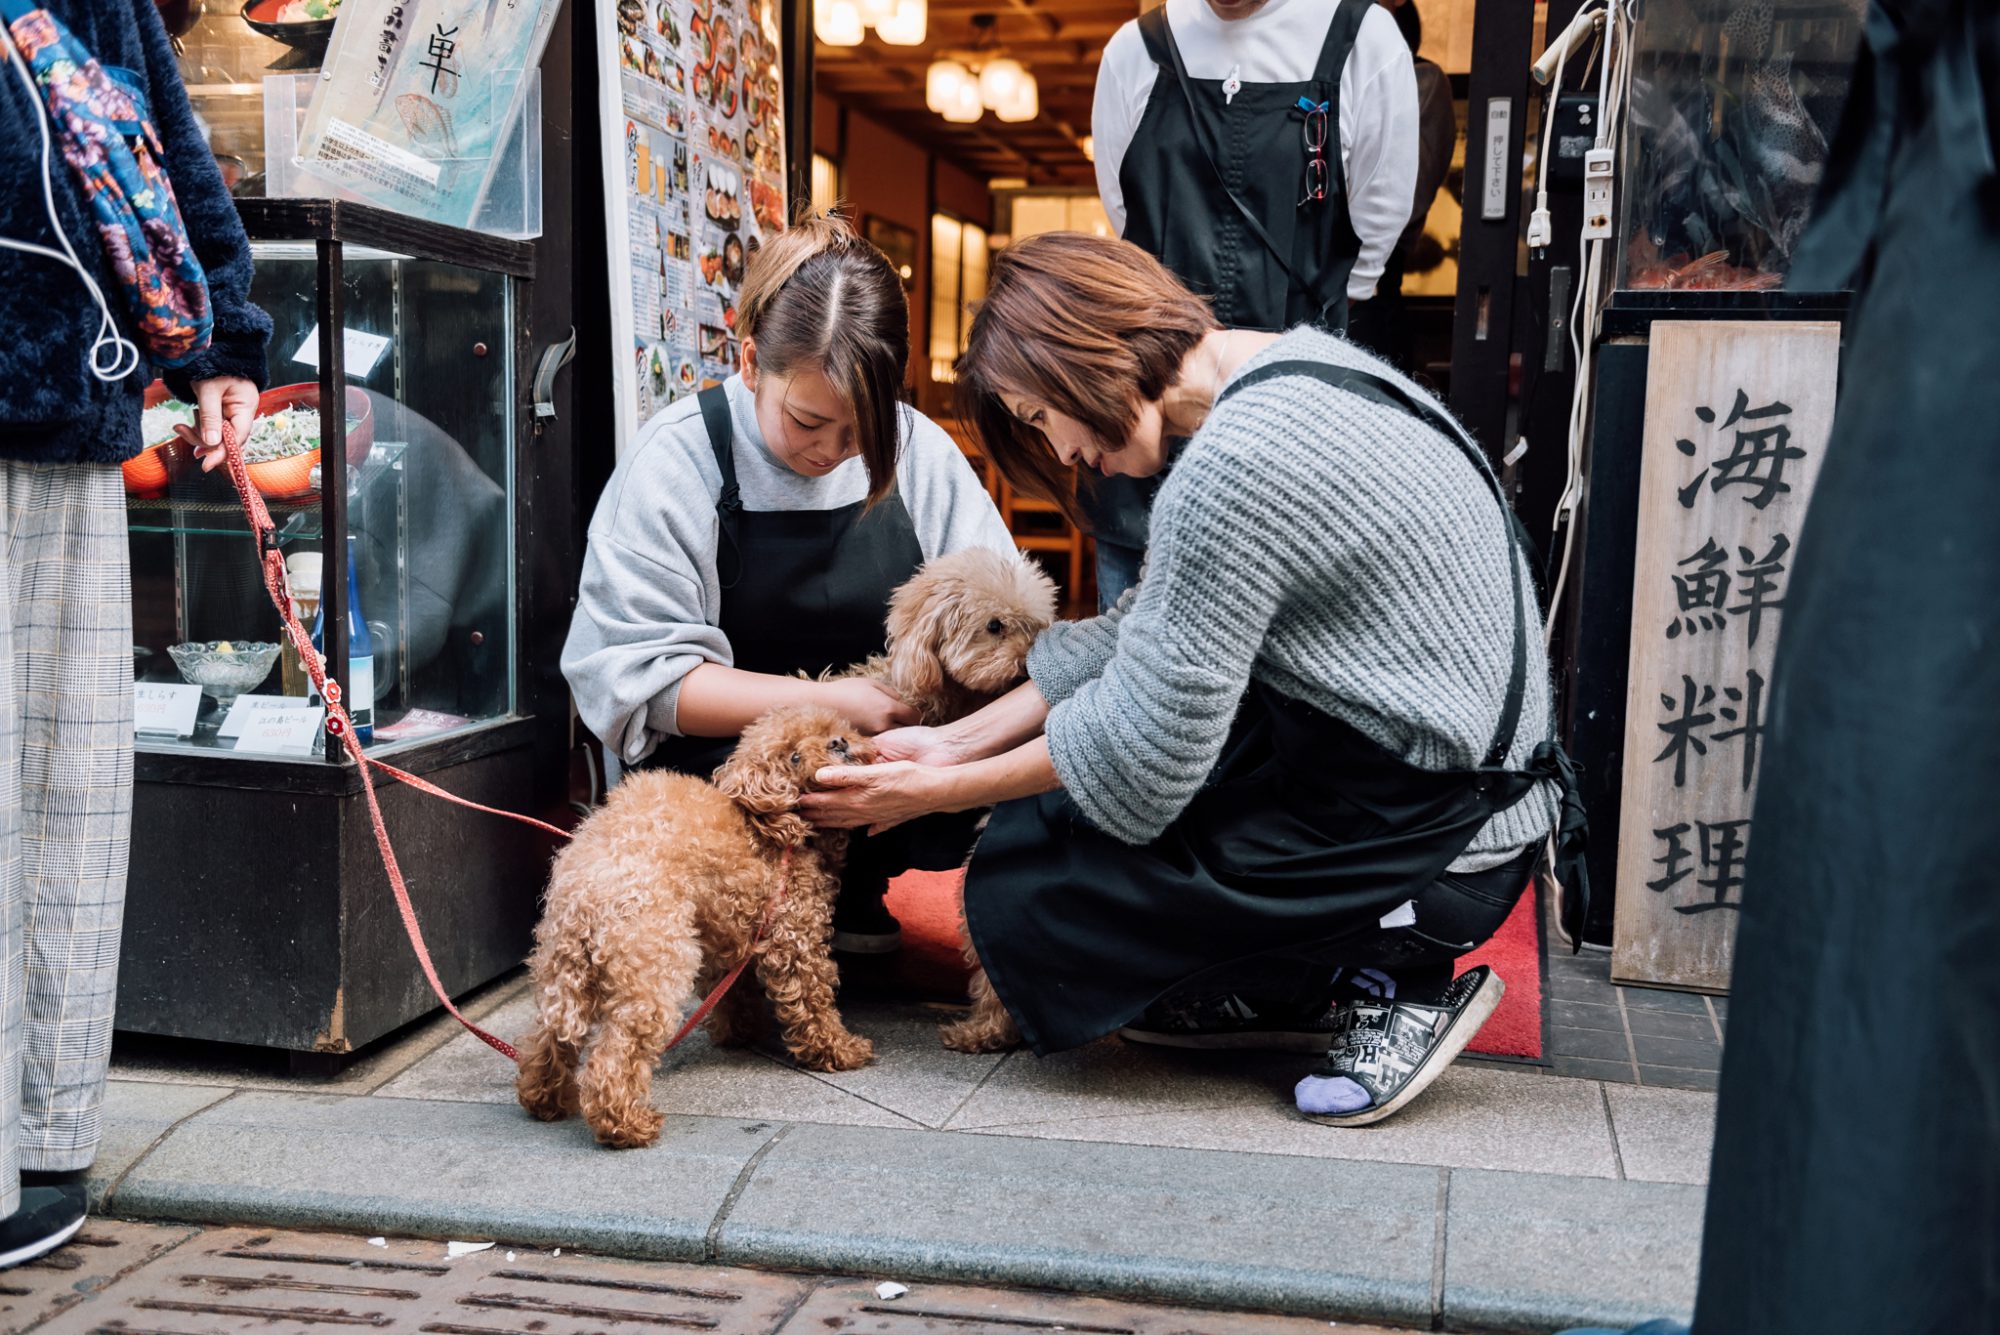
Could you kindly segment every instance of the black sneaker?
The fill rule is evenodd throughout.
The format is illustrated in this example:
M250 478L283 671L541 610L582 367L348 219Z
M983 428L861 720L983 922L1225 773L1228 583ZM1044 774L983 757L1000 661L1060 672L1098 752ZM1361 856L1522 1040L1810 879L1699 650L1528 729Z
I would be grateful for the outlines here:
M1358 1126L1380 1121L1398 1111L1446 1069L1493 1013L1505 991L1504 982L1486 966L1478 966L1457 977L1438 1001L1360 1000L1340 1004L1325 1062L1301 1081L1296 1094L1303 1116L1327 1125ZM1370 1096L1370 1104L1350 1112L1313 1112L1313 1083L1336 1077L1350 1079Z
M4 1270L48 1253L72 1238L85 1222L88 1202L87 1188L80 1182L55 1186L22 1186L20 1193L20 1205L13 1214L0 1221L0 1270Z
M1307 1008L1287 1007L1233 993L1171 995L1147 1009L1140 1018L1116 1031L1121 1038L1138 1043L1186 1049L1227 1050L1265 1050L1285 1052L1325 1053L1336 1025L1336 1009L1323 1003Z
M880 955L894 953L902 945L900 924L887 908L882 894L851 894L843 892L836 903L833 916L832 951L858 955Z

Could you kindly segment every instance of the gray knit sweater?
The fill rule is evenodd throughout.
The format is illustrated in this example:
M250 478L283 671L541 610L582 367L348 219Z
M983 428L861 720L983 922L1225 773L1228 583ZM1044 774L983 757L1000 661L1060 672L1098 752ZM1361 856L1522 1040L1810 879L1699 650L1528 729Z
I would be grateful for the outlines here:
M1052 759L1066 791L1098 827L1135 845L1153 839L1187 806L1216 762L1240 702L1253 678L1322 709L1414 765L1430 770L1476 766L1491 743L1508 685L1515 632L1508 530L1487 483L1459 448L1407 414L1303 377L1284 377L1246 389L1217 407L1178 460L1156 498L1142 583L1107 616L1055 625L1033 646L1028 669L1053 707L1045 728ZM1488 866L1549 833L1557 813L1554 787L1546 783L1484 827L1456 867ZM1519 768L1552 731L1548 667L1524 562L1528 686L1510 763ZM1363 369L1423 393L1386 364L1339 338L1303 328L1287 334L1242 369L1280 360L1316 360Z

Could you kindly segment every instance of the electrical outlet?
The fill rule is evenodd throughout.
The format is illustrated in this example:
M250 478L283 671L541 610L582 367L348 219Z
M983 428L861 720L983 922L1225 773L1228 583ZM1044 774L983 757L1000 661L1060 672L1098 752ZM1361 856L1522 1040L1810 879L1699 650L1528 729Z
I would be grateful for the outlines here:
M1581 234L1584 240L1609 239L1612 235L1612 217L1614 154L1610 148L1595 148L1585 155L1584 180L1584 220Z

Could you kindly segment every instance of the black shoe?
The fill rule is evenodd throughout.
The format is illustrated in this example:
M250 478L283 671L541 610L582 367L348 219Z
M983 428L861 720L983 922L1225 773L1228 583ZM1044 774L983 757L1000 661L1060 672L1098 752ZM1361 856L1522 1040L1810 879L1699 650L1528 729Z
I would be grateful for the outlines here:
M1200 1050L1264 1050L1324 1054L1333 1035L1337 1011L1325 1003L1289 1007L1235 993L1173 995L1149 1007L1142 1016L1116 1031L1125 1040L1151 1045Z
M878 955L894 953L902 945L900 924L887 908L882 894L852 894L843 892L835 904L831 948L836 952L860 955Z
M72 1238L84 1224L88 1203L87 1188L82 1181L50 1186L30 1186L23 1182L18 1209L0 1222L0 1270L4 1270L48 1253Z

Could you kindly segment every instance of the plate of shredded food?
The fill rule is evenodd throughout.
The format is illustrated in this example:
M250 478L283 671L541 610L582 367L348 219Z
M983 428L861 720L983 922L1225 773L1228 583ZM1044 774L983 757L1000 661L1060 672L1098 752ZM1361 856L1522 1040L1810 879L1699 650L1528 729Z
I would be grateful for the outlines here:
M271 388L260 396L257 418L244 450L250 480L266 498L306 500L316 495L310 473L320 463L322 427L319 385L314 382ZM347 454L350 467L363 462L372 444L372 406L364 390L349 386L346 404Z
M121 467L127 492L139 498L156 498L166 493L179 446L176 427L183 425L192 427L197 419L194 406L178 400L162 382L156 381L145 390L142 413L142 450L137 456L124 462Z

